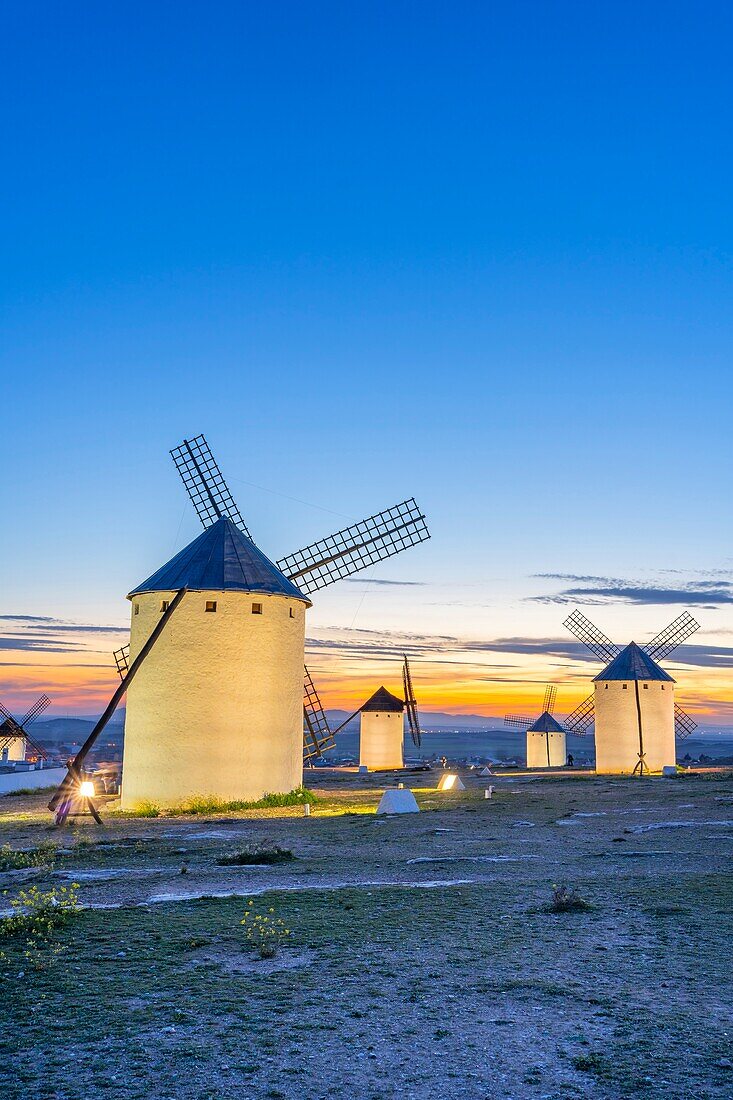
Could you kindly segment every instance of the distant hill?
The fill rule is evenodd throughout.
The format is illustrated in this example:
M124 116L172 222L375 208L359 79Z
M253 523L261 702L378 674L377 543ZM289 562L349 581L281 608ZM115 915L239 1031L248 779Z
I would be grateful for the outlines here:
M30 728L29 732L35 739L43 743L51 744L65 742L83 742L94 727L96 719L87 718L63 717L36 721ZM108 725L107 730L111 732L117 732L121 731L125 716L120 717L115 715Z

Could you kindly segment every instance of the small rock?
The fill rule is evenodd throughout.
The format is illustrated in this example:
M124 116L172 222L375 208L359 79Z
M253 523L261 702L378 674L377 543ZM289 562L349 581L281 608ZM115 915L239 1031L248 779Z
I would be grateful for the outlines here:
M726 1069L733 1069L733 1061L728 1058L724 1057L719 1059L717 1063L718 1067Z

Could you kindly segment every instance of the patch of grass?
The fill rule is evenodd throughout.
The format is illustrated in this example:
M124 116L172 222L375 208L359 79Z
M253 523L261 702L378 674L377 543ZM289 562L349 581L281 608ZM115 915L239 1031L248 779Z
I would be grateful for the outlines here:
M596 1052L590 1052L592 1053L579 1055L572 1059L572 1063L575 1069L584 1072L592 1073L599 1076L604 1076L608 1073L609 1067L607 1059L602 1055Z
M587 911L591 909L590 904L578 894L575 888L564 885L553 887L552 897L546 909L547 912L560 913Z
M292 861L295 857L291 850L275 845L269 847L258 844L248 845L239 851L222 856L216 861L218 865L226 866L251 865L275 865Z
M161 813L159 806L150 800L144 800L139 803L134 812L135 816L146 818L157 818Z
M0 849L0 871L7 871L24 869L34 867L51 867L55 861L58 847L50 841L42 841L37 847L23 850L14 849L9 845L3 845Z
M189 799L174 811L184 814L202 814L244 810L285 807L308 803L314 806L318 801L317 797L309 790L303 787L299 787L288 793L274 794L265 794L261 799L252 801L240 800L227 801L214 797L202 796Z

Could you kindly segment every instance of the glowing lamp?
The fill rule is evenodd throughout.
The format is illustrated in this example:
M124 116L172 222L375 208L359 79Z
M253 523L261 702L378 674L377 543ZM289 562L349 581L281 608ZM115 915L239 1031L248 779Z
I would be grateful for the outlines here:
M448 791L457 792L465 790L465 786L459 776L453 773L446 773L441 776L438 785L438 791L444 792Z
M95 793L94 783L90 781L82 781L79 788L81 797L89 798L93 797Z

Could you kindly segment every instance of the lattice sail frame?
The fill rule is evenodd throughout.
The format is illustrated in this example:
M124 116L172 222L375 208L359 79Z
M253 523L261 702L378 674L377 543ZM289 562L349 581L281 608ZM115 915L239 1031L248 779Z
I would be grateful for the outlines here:
M413 497L394 506L322 539L277 561L277 567L306 594L310 594L399 553L430 538L425 518Z
M526 730L533 724L536 719L520 715L509 714L504 716L504 725L510 727Z
M686 610L672 622L651 641L641 648L653 659L658 662L664 659L675 649L700 628L698 623Z
M613 642L577 609L565 620L563 625L598 658L607 664L617 656L622 650Z
M591 694L566 718L563 724L566 731L578 736L585 736L589 731L595 720L595 705L594 694Z
M322 757L324 752L335 748L335 739L310 672L306 666L304 672L303 729L303 756L306 763L317 757Z
M31 724L37 717L47 709L50 704L50 698L43 693L31 707L23 718L19 721L0 703L0 717L3 721L0 725L0 753L9 748L12 743L20 739L25 740L26 748L30 746L37 754L45 760L49 759L48 753L29 734L26 727Z
M409 728L413 743L417 747L421 746L422 731L420 725L418 709L412 682L408 659L404 654L403 673L403 689Z
M200 435L190 440L185 440L170 453L200 520L205 529L210 526L223 516L227 516L253 541L250 533L216 462L204 436Z
M678 739L683 740L692 734L698 725L676 702L674 708L675 734Z
M130 646L129 643L112 652L120 679L123 679L129 670L130 662Z
M546 713L553 714L557 693L557 687L552 684L548 684L546 687L542 710L542 714Z

